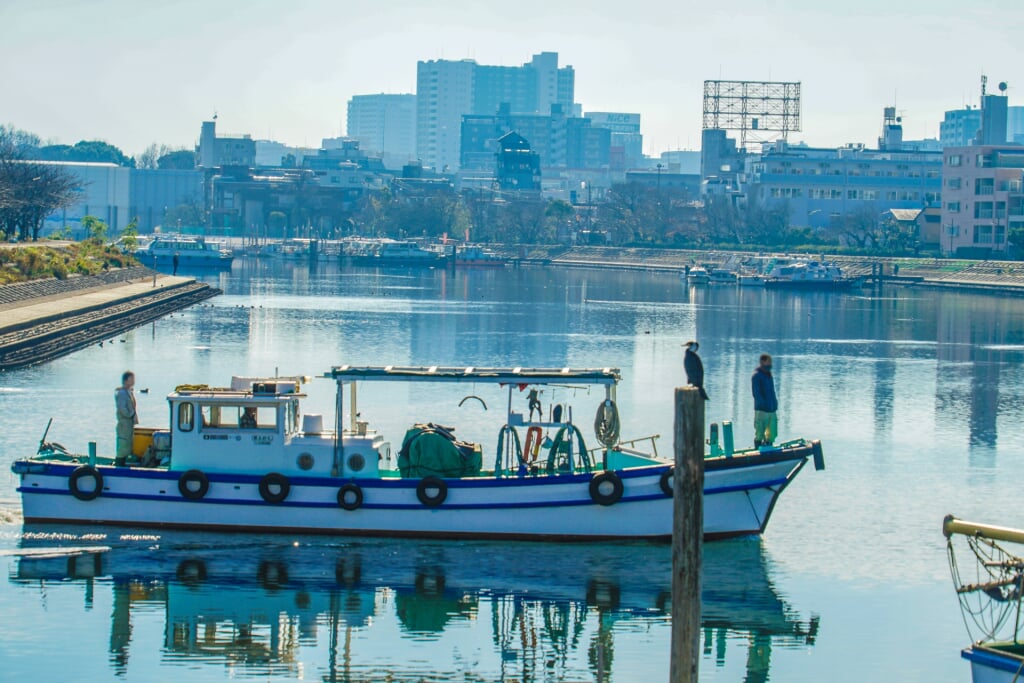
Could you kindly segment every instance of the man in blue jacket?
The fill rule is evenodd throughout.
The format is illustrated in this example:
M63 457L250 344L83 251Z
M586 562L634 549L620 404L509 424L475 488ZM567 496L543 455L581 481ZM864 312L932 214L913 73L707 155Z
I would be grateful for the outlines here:
M759 365L752 374L752 391L754 402L755 418L754 422L755 434L754 444L755 448L772 445L777 432L777 416L778 402L772 372L772 357L768 354L761 354Z

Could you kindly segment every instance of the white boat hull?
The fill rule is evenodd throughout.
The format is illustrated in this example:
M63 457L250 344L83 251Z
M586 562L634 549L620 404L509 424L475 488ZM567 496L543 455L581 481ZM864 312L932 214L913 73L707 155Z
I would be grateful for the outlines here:
M610 538L670 539L673 501L661 488L661 479L669 464L618 470L623 486L623 497L611 506L594 503L588 490L592 474L502 478L448 479L446 500L436 507L427 507L417 499L417 479L351 479L316 477L293 477L286 500L277 504L265 502L259 493L259 476L209 473L209 489L201 500L183 498L177 485L181 472L139 468L97 467L103 478L101 494L92 500L81 500L69 491L69 477L79 464L20 461L19 468L25 522L99 523L154 527L450 538L454 537L588 540ZM764 530L778 496L811 456L810 447L766 454L708 461L705 475L704 530L707 539L759 534ZM356 511L339 507L338 489L349 482L360 486L364 498Z

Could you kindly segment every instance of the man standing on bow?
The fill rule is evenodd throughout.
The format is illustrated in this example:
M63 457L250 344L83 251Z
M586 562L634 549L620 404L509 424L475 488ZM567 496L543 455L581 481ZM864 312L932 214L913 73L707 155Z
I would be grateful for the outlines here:
M115 399L117 425L116 430L116 456L115 463L119 466L124 466L127 460L132 454L132 450L135 425L139 422L137 414L136 403L133 391L135 376L132 371L128 370L122 374L122 385L116 390Z
M752 390L755 414L754 425L755 430L754 447L772 446L777 432L777 416L778 402L772 372L772 357L766 353L760 356L760 361L752 376Z

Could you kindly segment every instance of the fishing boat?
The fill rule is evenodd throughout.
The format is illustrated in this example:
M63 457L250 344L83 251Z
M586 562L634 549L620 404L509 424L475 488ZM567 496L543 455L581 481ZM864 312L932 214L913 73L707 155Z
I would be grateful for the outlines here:
M707 269L698 265L697 267L691 268L685 276L685 278L690 285L708 284L710 281L710 275Z
M765 279L765 286L772 289L786 289L806 291L826 291L847 290L853 287L854 280L843 275L841 270L835 263L816 261L794 261L796 262L778 264L769 271Z
M233 378L230 387L182 386L168 396L170 423L166 429L137 429L131 462L71 453L42 439L37 454L14 462L26 522L74 522L184 528L452 538L463 537L522 539L668 539L671 535L674 466L657 455L656 436L622 441L616 395L620 374L617 369L334 366L323 377L336 383L333 429L326 429L322 414L302 414L302 378ZM824 468L821 442L797 439L772 447L734 449L731 424L723 423L719 442L717 424L705 462L704 533L708 540L763 533L778 497L809 460ZM411 418L397 447L360 416L369 414L357 399L357 386L378 383L455 384L495 390L508 405L485 464L483 445L456 439L455 428ZM593 427L599 446L589 449L569 403L550 404L545 416L539 396L542 389L567 386L602 391ZM529 416L512 408L516 392L527 392ZM440 410L443 393L432 393L431 410ZM458 403L473 399L486 403L475 392ZM388 397L401 390L388 388Z
M970 662L973 683L1015 683L1024 679L1024 575L1024 530L1020 530L964 521L949 515L943 521L943 532L946 537L949 562L957 594L973 644L962 651L962 658ZM961 567L961 555L967 555L969 566Z
M456 266L463 267L477 267L502 268L507 264L508 260L491 250L478 245L468 244L462 244L456 246L454 257Z
M709 284L718 284L735 285L737 282L737 275L732 271L722 268L715 268L710 271L708 279Z
M208 242L201 237L174 235L156 235L135 252L135 256L145 265L172 266L176 255L180 267L230 268L233 260L232 251L215 242Z
M413 240L371 239L349 241L344 255L353 265L368 266L410 266L431 267L443 264L445 256L439 252L423 248Z

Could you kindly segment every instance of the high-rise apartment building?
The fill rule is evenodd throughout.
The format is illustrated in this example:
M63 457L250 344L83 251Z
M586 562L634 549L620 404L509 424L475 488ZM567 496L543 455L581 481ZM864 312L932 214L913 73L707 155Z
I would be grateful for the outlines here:
M611 131L611 169L619 171L640 167L643 161L641 125L641 115L637 113L597 112L587 112L584 117L590 120L595 128L604 128Z
M517 67L480 65L473 60L435 60L419 62L417 70L417 153L423 164L442 172L453 172L459 168L461 124L463 115L494 115L503 104L507 104L512 114L550 114L553 105L560 105L563 111L572 116L578 109L574 103L574 71L571 66L558 67L558 53L546 52L535 55L530 62Z
M347 107L347 136L358 140L362 149L372 155L380 155L388 168L398 168L416 157L417 119L416 95L412 94L381 94L354 95L349 101Z

